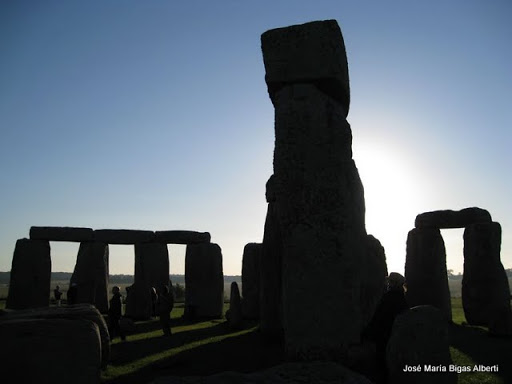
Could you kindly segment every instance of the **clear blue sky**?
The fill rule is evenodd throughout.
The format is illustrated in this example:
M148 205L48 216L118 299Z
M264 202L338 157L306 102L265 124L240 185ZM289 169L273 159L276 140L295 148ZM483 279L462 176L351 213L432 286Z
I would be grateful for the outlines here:
M243 247L248 242L261 242L266 211L265 183L271 174L274 139L273 108L267 94L259 36L268 29L322 19L336 19L343 32L348 56L352 101L348 119L352 127L354 156L365 187L368 232L380 239L386 250L389 270L403 273L407 232L413 228L415 215L425 211L478 206L489 210L494 220L502 223L502 260L506 268L512 268L512 100L512 22L512 4L508 1L271 1L250 2L230 1L5 1L0 3L0 271L10 271L15 241L29 235L30 226L72 226L160 230L177 229L208 231L224 252L224 274L240 274ZM52 243L52 271L73 271L78 244ZM462 230L443 231L448 253L448 268L462 272ZM130 246L111 246L110 273L133 273L134 255ZM183 273L184 247L171 246L171 273Z

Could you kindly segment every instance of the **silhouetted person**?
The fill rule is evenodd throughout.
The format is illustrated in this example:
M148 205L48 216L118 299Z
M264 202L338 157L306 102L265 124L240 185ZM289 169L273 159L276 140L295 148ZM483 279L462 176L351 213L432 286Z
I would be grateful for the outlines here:
M77 284L72 282L67 292L67 301L68 305L72 305L76 304L77 294Z
M174 304L174 300L173 293L169 291L169 287L167 284L163 284L160 291L158 295L158 313L164 336L171 336L170 317L170 313L173 308Z
M57 285L54 290L54 297L56 301L56 305L59 306L61 306L61 301L62 291L61 293L59 285Z
M383 295L371 321L362 336L376 343L376 353L378 373L378 383L385 383L387 379L386 358L386 349L387 343L391 334L393 323L397 315L408 308L408 305L405 298L405 277L395 272L391 272L387 279L387 290Z
M112 289L113 296L109 303L108 319L109 323L108 325L111 341L117 336L120 336L121 340L125 341L125 335L120 325L120 321L122 314L122 297L118 286L114 286Z
M152 312L151 316L154 317L158 316L157 315L157 301L158 297L157 292L155 287L151 287L151 296Z

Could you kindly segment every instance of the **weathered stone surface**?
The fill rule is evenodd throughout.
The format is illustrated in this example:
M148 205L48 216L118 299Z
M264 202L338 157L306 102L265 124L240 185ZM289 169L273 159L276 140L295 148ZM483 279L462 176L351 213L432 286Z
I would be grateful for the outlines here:
M275 178L272 174L266 184L265 196L266 198L267 203L275 202L276 198L275 187L276 189L275 182Z
M307 363L287 363L264 370L251 373L225 372L209 376L199 376L177 377L170 376L157 378L150 383L154 384L224 384L228 383L233 384L301 384L305 383L326 384L373 384L367 378L341 365L331 362L311 362Z
M388 382L395 384L428 384L432 383L441 384L457 383L457 375L453 372L448 372L448 367L452 362L449 349L448 325L444 314L435 307L426 305L411 308L397 316L394 322L391 335L387 345L386 358L389 375ZM417 366L421 366L422 372L403 372L405 366ZM432 367L435 371L425 373L425 367ZM439 367L443 367L447 372L439 371Z
M100 337L98 327L94 322L83 319L19 319L7 321L0 321L0 338L2 342L2 348L0 348L0 361L2 361L2 376L20 383L100 383L101 352Z
M348 70L343 40L336 21L324 21L267 31L262 36L262 48L269 91L275 110L275 139L273 191L275 196L276 216L283 247L282 280L283 326L288 357L294 359L335 359L347 362L350 358L352 345L359 343L363 322L361 303L361 270L366 244L364 192L358 172L352 159L352 132L346 119L349 103Z
M501 237L501 227L498 222L484 224L476 224L467 227L464 233L464 267L462 285L462 299L465 316L469 324L476 325L488 326L491 333L506 335L512 335L512 318L510 302L510 289L504 268L500 259Z
M92 241L94 232L92 228L72 227L42 227L32 226L30 229L30 239L36 239L52 241L84 242Z
M134 283L131 289L134 296L133 302L134 308L129 308L128 312L131 317L137 319L147 319L151 317L152 313L152 303L151 292L152 286L158 290L164 285L169 285L169 275L170 265L167 244L163 243L137 243L135 246L135 260Z
M101 313L108 313L109 256L109 251L108 244L97 242L83 242L80 245L77 257L77 261L72 275L70 281L71 284L76 284L76 303L89 303L95 305Z
M211 239L210 233L206 232L201 232L181 230L171 230L167 231L156 231L154 241L169 244L191 244L206 243L210 243Z
M325 21L316 21L304 24L269 30L262 34L261 42L266 73L265 77L270 97L275 105L275 95L282 87L294 83L308 83L313 84L321 90L339 102L343 107L344 118L348 114L350 99L348 68L344 42L339 26L335 20L327 20Z
M447 210L442 210L427 212L420 214L416 217L415 224L415 228L425 228L429 227L434 228L463 228L469 225L479 223L489 223L492 221L490 213L486 210L476 207L472 207L470 208L466 208L459 211Z
M16 242L12 263L8 296L5 308L18 309L45 307L49 306L49 296L51 276L51 269L50 246L48 241L44 240L20 239Z
M237 282L232 282L230 288L230 303L228 311L226 312L226 316L228 327L232 329L239 329L242 324L242 304L239 290Z
M187 246L185 258L185 305L187 309L197 317L216 318L222 318L223 302L224 298L223 293L224 286L221 248L216 243L205 243L203 244L192 244Z
M155 235L153 231L139 230L115 229L103 229L99 230L94 230L94 240L97 242L102 242L110 244L132 244L146 242L152 242Z
M266 187L266 193L267 201L269 201L265 223L260 264L260 331L266 336L273 338L277 335L282 334L282 292L281 288L282 278L282 263L283 247L277 215L273 185L274 176L271 176Z
M262 250L262 243L249 243L244 247L242 263L242 307L243 317L249 319L259 319L260 279L260 266Z
M0 322L5 321L31 319L60 319L75 320L84 319L94 322L98 328L101 341L101 359L102 367L106 367L110 358L110 339L107 325L104 318L95 306L88 304L77 304L77 305L58 307L39 308L22 310L0 310Z
M366 248L364 255L364 266L362 270L361 303L362 317L363 327L367 326L372 318L386 288L386 278L388 274L384 247L383 247L378 239L371 235L367 235Z
M357 169L352 159L350 126L344 118L343 107L311 85L300 84L286 87L276 94L275 101L276 115L276 140L274 156L274 173L276 181L276 207L283 243L283 321L287 353L293 358L312 359L346 356L348 345L358 343L362 327L361 290L361 270L366 241L366 233L364 223L364 193Z
M448 281L446 263L446 254L444 242L439 229L435 228L415 228L409 232L407 240L406 252L405 275L407 287L406 298L410 307L422 305L431 305L441 310L448 322L452 320L451 302Z

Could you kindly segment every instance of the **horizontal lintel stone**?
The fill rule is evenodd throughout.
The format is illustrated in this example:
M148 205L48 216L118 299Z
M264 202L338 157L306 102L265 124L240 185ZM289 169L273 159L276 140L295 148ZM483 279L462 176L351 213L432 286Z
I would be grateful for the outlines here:
M155 233L153 231L141 230L113 229L103 229L99 230L94 230L94 241L107 243L110 244L131 244L149 242L154 242Z
M211 237L209 232L200 232L184 230L169 230L167 231L156 231L154 241L159 243L176 244L189 244L210 243Z
M464 228L470 225L480 223L491 223L492 221L490 213L487 210L476 207L471 207L469 208L465 208L459 211L447 210L442 210L427 212L417 215L415 222L415 228L438 228L440 229L445 228Z
M345 46L340 28L335 20L322 20L281 28L271 29L261 35L261 44L265 69L266 73L265 78L271 100L274 102L274 96L283 86L295 83L313 83L323 92L329 95L342 104L348 114L350 95L348 67Z
M77 242L84 242L93 240L94 233L93 229L89 228L75 227L44 227L32 226L30 229L30 239L35 240L60 241Z

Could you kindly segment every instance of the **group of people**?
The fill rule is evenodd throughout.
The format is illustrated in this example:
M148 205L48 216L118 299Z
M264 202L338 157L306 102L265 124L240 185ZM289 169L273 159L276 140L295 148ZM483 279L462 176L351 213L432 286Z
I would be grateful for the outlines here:
M170 313L174 306L174 296L170 288L173 284L169 283L170 284L163 284L159 289L151 288L152 298L152 307L153 315L157 314L159 318L164 336L171 336L170 317ZM118 336L120 337L122 341L126 340L126 336L122 326L121 327L122 311L122 304L123 300L119 286L115 286L111 289L113 295L109 302L108 321L108 326L111 339L113 339Z
M158 290L152 286L151 293L152 316L158 316L160 321L164 337L172 335L170 323L170 313L174 306L174 296L171 288L173 283L169 282L169 284L163 284ZM112 297L109 302L108 317L108 328L112 339L118 336L124 341L126 339L126 335L121 325L121 321L123 317L123 312L122 308L123 300L120 289L117 285L112 288ZM67 292L67 304L70 305L76 304L76 295L77 287L76 283L72 283ZM55 301L57 306L61 306L61 302L63 293L58 284L53 291Z

